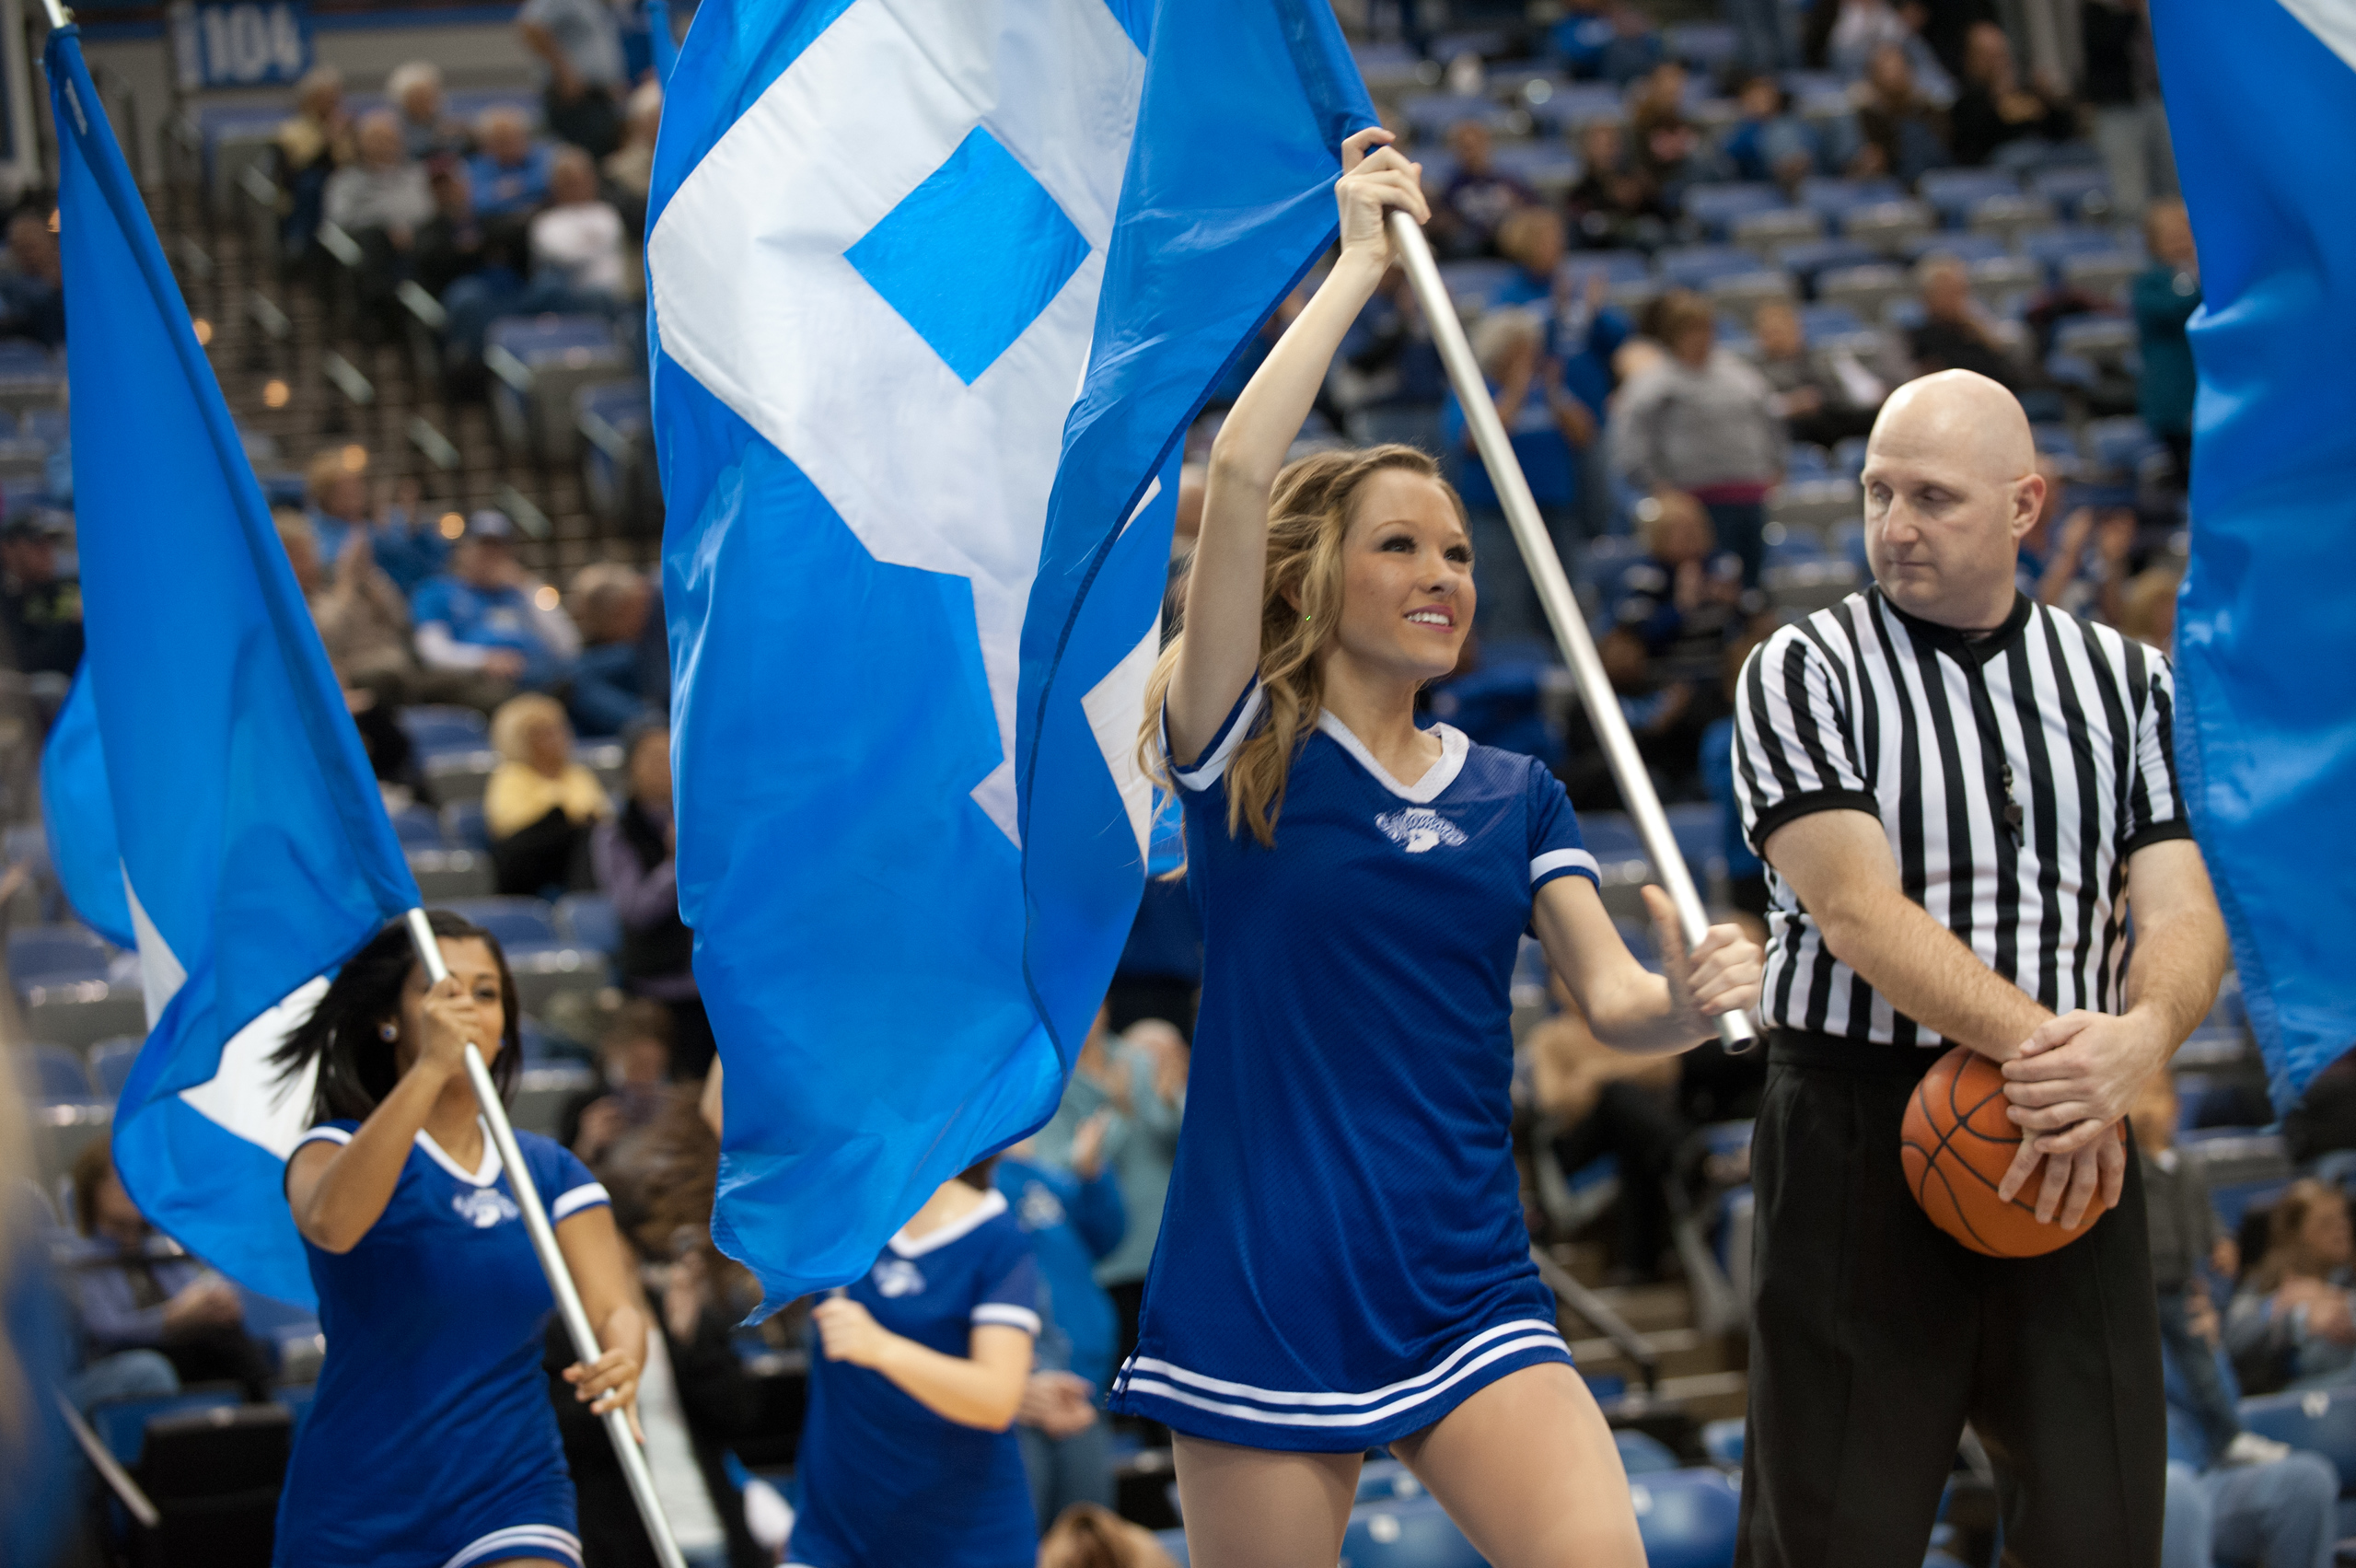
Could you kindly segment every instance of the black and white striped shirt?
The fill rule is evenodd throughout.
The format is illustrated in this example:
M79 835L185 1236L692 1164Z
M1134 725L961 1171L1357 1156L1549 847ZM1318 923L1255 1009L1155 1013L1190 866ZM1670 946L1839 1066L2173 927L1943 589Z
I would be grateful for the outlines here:
M1890 839L1906 892L1996 971L2053 1011L2112 1007L2124 969L2125 863L2143 844L2189 834L2172 759L2173 678L2165 656L2116 633L2020 597L2002 628L1978 638L1909 616L1872 587L1777 633L1751 655L1742 673L1734 749L1735 784L1749 842L1758 848L1781 826L1812 811L1854 808L1878 817ZM1908 1047L1940 1044L1937 1033L1899 1014L1825 946L1816 923L1770 865L1770 905L1761 1012L1768 1025Z

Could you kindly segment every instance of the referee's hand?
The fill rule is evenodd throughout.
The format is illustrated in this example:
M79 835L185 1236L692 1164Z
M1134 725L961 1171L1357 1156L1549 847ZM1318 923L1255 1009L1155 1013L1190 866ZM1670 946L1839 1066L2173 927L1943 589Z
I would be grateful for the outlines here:
M2049 1222L2057 1212L2065 1225L2076 1225L2098 1187L2106 1208L2117 1206L2124 1189L2125 1152L2118 1127L2151 1074L2165 1060L2168 1045L2138 1016L2118 1016L2080 1009L2047 1021L2031 1035L2014 1059L2003 1064L2009 1118L2024 1132L2021 1150L1999 1188L1999 1197L2007 1202L2025 1185L2041 1158L2046 1166L2045 1184L2037 1206L2039 1220Z

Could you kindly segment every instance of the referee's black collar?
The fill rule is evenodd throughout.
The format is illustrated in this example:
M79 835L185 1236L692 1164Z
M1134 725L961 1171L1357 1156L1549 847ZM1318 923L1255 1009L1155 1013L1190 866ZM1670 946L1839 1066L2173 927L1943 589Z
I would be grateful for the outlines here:
M1875 584L1868 589L1878 602L1903 623L1916 639L1949 655L1958 661L1983 665L2005 652L2019 636L2034 612L2036 602L2016 588L2012 611L1999 627L1985 635L1975 637L1962 630L1926 620L1902 610Z

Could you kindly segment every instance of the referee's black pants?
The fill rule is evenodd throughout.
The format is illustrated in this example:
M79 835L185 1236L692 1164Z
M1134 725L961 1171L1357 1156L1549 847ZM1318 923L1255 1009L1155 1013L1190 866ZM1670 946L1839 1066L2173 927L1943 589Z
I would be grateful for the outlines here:
M2159 1557L2165 1492L2166 1423L2156 1304L2138 1162L2130 1155L2123 1201L2077 1241L2038 1259L1997 1260L1971 1252L1936 1229L1905 1188L1898 1145L1907 1098L1938 1051L1856 1046L1824 1037L1777 1031L1752 1149L1755 1282L1738 1568L1920 1568L1966 1422L1979 1432L1997 1471L2006 1568L2153 1568Z

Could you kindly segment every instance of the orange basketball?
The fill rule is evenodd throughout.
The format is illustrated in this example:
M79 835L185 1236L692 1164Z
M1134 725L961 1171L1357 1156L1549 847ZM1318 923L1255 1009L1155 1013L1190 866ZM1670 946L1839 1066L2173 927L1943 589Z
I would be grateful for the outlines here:
M2045 1174L2039 1169L2009 1204L1999 1200L1997 1187L2018 1152L2020 1131L2008 1120L2001 1066L1966 1047L1946 1051L1922 1078L1908 1106L1903 1124L1900 1154L1908 1188L1934 1224L1964 1246L1990 1257L2025 1258L2053 1251L2083 1235L2106 1211L2097 1197L2075 1228L2037 1222L2035 1209Z

